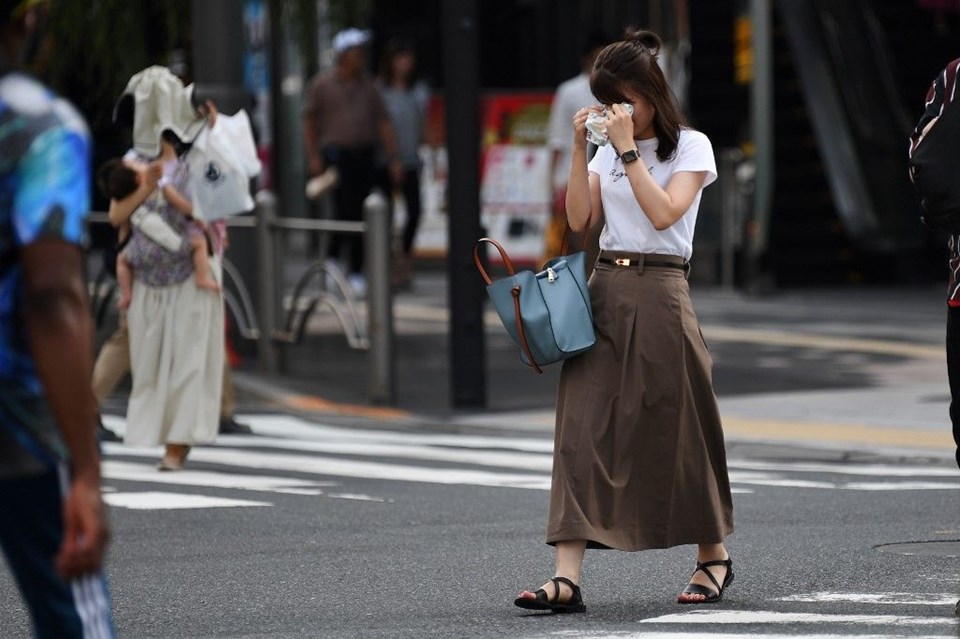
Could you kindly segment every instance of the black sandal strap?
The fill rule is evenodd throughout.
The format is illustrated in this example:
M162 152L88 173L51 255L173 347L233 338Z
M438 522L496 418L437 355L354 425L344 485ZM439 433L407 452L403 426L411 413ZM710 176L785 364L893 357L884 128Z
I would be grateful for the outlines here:
M553 601L555 602L559 601L560 593L560 583L566 584L571 590L571 596L568 603L575 602L579 597L579 587L569 579L561 576L558 576L551 579L555 588L555 596Z
M729 558L725 560L714 560L701 563L698 563L698 567L705 567L718 566L722 565L728 568L732 567L732 559Z
M727 570L724 580L726 581L726 578L729 574L732 568L732 560L728 558L725 560L714 560L701 563L697 561L697 566L694 572L694 574L698 571L702 571L708 578L715 587L717 593L722 592L723 588L720 583L712 573L707 568L714 566L724 566Z
M719 593L710 589L709 587L698 584L691 583L686 586L682 594L693 595L703 595L707 601L719 597Z

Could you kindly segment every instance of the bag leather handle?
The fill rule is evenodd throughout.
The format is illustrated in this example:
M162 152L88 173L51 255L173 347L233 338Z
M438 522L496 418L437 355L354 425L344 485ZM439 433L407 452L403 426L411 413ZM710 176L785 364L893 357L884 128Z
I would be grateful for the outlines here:
M485 237L478 240L474 247L473 254L475 264L486 284L489 285L493 283L483 266L479 256L479 248L482 243L489 243L495 246L499 252L503 262L510 276L515 275L515 269L503 246L498 242L489 237Z
M519 300L520 290L520 286L515 286L511 289L515 310L515 318L517 331L519 338L521 347L528 358L531 365L538 374L542 374L543 372L536 362L529 347L523 327Z
M482 277L488 286L492 284L492 280L484 268L479 255L479 247L484 243L488 243L496 247L510 276L515 275L515 269L513 264L502 245L491 238L485 237L479 239L474 247L473 254L474 262ZM516 328L521 347L535 371L540 374L544 373L537 363L528 344L523 326L519 300L520 294L520 286L514 286L511 291L514 303Z

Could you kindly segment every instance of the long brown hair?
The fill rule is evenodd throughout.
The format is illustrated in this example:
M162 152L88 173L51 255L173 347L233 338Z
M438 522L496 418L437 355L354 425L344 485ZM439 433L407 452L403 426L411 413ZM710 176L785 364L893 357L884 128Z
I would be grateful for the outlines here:
M387 42L385 46L382 54L378 71L378 75L382 82L387 86L392 86L394 81L394 75L393 62L396 57L403 54L409 54L413 56L414 60L414 67L411 71L410 75L406 78L404 88L409 89L413 86L416 80L416 48L412 41L400 38L394 38Z
M657 158L666 162L674 153L678 144L680 132L686 123L677 101L656 61L663 43L656 33L629 28L625 32L624 39L605 47L598 56L591 71L590 86L593 94L602 104L629 102L624 92L628 90L647 99L655 110L653 123L655 134L658 139Z

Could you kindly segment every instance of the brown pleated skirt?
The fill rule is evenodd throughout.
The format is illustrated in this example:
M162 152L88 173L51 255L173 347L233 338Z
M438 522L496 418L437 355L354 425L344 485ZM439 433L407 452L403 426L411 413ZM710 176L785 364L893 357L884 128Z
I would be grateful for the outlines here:
M712 362L692 307L685 273L676 268L619 266L598 263L589 284L598 341L592 349L564 362L558 392L554 460L547 541L588 540L588 547L632 551L688 544L720 543L733 529L732 505L721 422L712 384ZM647 260L680 261L675 257L649 255Z

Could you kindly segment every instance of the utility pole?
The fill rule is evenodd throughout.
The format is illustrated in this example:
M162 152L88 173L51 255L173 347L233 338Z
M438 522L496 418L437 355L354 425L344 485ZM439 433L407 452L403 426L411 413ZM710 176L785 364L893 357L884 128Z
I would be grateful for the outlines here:
M448 264L450 317L451 399L454 407L483 407L486 403L484 332L482 319L484 293L481 280L472 261L473 246L481 234L479 188L479 74L477 0L442 1L442 12L447 141L449 163L448 202Z
M760 260L767 250L774 183L774 146L773 63L772 0L750 0L749 9L752 26L753 76L750 93L750 128L755 150L754 160L756 167L755 188L751 223L748 228L747 245L747 288L756 290L762 286L760 267Z
M198 96L213 100L220 111L232 115L241 108L250 108L250 98L244 86L243 65L244 46L243 31L243 4L232 0L192 0L191 11L193 41L192 74Z

